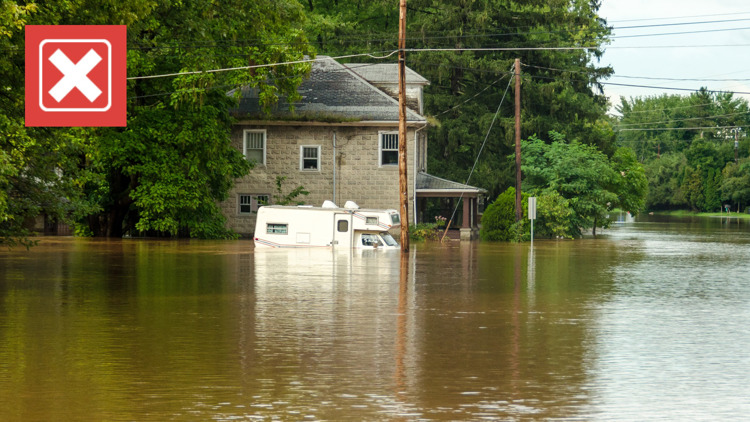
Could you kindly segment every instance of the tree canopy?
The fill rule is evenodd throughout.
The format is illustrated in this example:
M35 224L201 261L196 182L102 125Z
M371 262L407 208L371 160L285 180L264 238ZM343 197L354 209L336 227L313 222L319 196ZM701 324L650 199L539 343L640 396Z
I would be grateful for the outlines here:
M609 213L616 208L635 214L641 211L646 193L647 183L644 170L631 151L624 148L619 148L611 159L592 145L586 145L575 140L567 141L563 135L553 132L549 135L554 140L550 145L533 136L522 143L522 152L524 159L522 170L525 175L522 188L534 194L543 195L553 193L565 199L572 212L569 217L567 235L579 236L582 229L605 227L609 224Z
M249 171L249 164L230 143L229 132L232 121L228 112L237 100L225 94L233 88L244 85L257 86L264 104L271 105L280 94L295 98L297 87L310 65L299 64L210 73L148 78L141 77L293 61L313 53L302 28L305 17L302 7L295 0L159 1L102 2L93 0L53 0L22 5L6 0L0 6L0 49L8 53L0 65L0 127L0 238L23 237L24 221L43 213L56 219L77 220L83 231L96 235L119 236L130 229L157 234L185 234L202 237L228 236L216 202L224 198L233 180ZM24 24L125 24L128 29L128 126L124 128L25 128L23 122Z
M669 95L623 99L618 111L622 114L617 124L617 143L632 149L645 168L649 186L649 193L646 200L646 208L653 210L676 209L692 209L700 211L719 211L725 203L736 209L750 200L741 181L750 177L746 163L750 146L744 128L750 124L750 111L747 100L735 97L730 93L717 93L701 89L687 96Z
M429 171L436 175L463 182L468 176L508 85L514 59L519 58L523 64L522 125L524 137L537 132L544 141L549 131L558 131L589 145L595 145L607 154L614 153L614 135L605 117L608 103L601 90L600 81L612 74L612 68L595 65L610 32L606 22L598 16L599 2L592 0L558 0L542 2L523 0L410 0L407 4L407 49L430 50L407 53L407 64L431 82L425 90L425 112L432 124L429 129ZM313 17L310 34L319 43L317 51L332 54L393 51L397 45L398 3L377 0L368 2L357 1L344 4L334 0L309 0L307 9ZM514 168L506 166L505 156L514 149L513 94L509 90L470 184L489 189L493 198L514 183ZM545 47L570 47L569 50L544 50ZM457 51L457 49L477 49L472 51Z
M20 237L28 220L43 213L53 219L76 221L80 233L116 237L130 231L153 234L229 237L216 203L225 197L234 179L248 172L250 164L230 145L231 109L237 99L225 94L240 85L257 86L263 105L271 106L279 96L298 97L295 89L309 71L309 65L295 64L241 70L158 77L154 76L294 61L316 53L333 55L357 53L356 61L384 62L361 54L389 55L397 46L398 3L384 0L340 2L336 0L191 0L103 2L96 0L52 0L38 3L4 0L0 5L0 49L7 53L0 68L0 238ZM425 90L425 113L430 120L429 172L454 180L465 181L485 139L489 139L470 183L488 189L493 197L514 183L514 169L504 159L514 148L513 97L508 89L514 58L523 63L522 128L524 135L536 133L540 142L553 145L557 142L549 133L562 133L576 141L571 148L585 155L598 151L622 167L626 178L633 158L617 151L600 84L613 70L596 64L611 30L598 14L599 0L409 0L407 48L420 50L407 53L407 64L432 82ZM128 26L128 126L124 128L25 128L23 122L23 27L28 24L123 24ZM560 192L581 219L600 218L599 208L586 211ZM488 137L488 129L502 98L498 121ZM732 102L727 99L722 107L732 109ZM714 184L722 181L713 171Z

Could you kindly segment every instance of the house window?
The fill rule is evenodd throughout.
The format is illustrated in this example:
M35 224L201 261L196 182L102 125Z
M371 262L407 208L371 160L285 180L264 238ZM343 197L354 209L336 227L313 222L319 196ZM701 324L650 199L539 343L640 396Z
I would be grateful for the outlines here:
M287 224L267 224L267 234L281 234L286 235L288 231L287 230Z
M243 135L243 154L248 161L252 161L258 164L265 165L266 163L266 130L244 130Z
M239 194L239 214L247 214L256 213L260 206L269 204L269 195L261 195Z
M398 160L399 138L398 132L381 132L379 135L379 157L381 166L398 165Z
M300 170L320 170L320 146L300 146Z

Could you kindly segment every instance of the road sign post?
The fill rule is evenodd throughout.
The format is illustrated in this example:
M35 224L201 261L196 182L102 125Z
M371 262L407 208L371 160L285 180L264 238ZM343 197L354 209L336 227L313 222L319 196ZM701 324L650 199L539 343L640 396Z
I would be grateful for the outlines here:
M536 218L537 197L528 197L528 217L531 222L531 243L533 246L534 234L534 221Z

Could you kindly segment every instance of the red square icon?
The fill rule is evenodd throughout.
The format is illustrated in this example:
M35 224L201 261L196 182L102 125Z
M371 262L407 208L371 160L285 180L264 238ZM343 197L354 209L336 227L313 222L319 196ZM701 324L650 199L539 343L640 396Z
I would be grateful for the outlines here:
M127 117L126 90L127 63L126 48L126 25L45 26L41 25L27 25L25 36L26 43L25 52L26 63L25 76L25 106L26 126L126 126Z

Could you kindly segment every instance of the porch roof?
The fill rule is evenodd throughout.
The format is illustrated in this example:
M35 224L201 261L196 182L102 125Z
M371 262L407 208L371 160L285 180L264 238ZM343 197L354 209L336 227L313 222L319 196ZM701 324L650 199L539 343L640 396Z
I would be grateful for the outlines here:
M485 189L444 179L424 172L419 172L416 177L416 192L417 196L426 197L450 197L462 195L472 197L488 193Z

